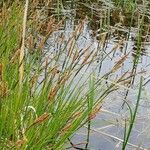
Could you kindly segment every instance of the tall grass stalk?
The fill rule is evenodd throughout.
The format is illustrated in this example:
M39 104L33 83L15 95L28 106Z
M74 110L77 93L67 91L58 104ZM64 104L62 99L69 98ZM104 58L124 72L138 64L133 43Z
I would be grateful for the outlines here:
M97 82L91 78L91 74L88 75L86 83L82 83L81 77L83 78L89 65L95 60L95 52L90 50L89 46L79 51L75 50L76 41L83 29L84 20L77 27L76 31L67 42L62 41L57 42L63 47L58 53L54 53L48 57L48 51L45 52L44 47L47 37L62 25L62 21L57 22L51 17L45 21L41 21L38 13L32 10L33 8L29 6L29 1L26 0L25 11L22 2L15 2L8 6L2 8L2 22L0 25L0 77L0 136L0 149L53 149L58 150L63 149L63 147L68 138L72 135L92 118L92 116L99 112L99 106L104 99L110 92L114 88L115 84L110 85L109 90L105 87L101 91L99 85L103 83L100 79ZM85 72L80 78L79 75L84 70ZM77 84L75 80L79 78L79 82ZM43 30L47 31L44 37ZM93 98L96 93L98 93L97 97ZM90 85L87 89L88 80ZM23 16L22 12L24 9L24 17ZM63 64L59 63L63 60ZM28 51L25 52L26 48Z
M95 86L94 88L95 84L94 77L91 77L90 81L89 88L91 91L87 96L88 101L89 115L88 126L87 131L88 129L87 136L87 141L86 139L87 144L85 145L85 149L89 148L88 147L88 145L90 141L90 134L91 128L90 130L91 126L91 120L93 116L92 117L92 112L94 104L95 92L94 94L95 90L94 91Z
M22 40L22 42L20 52L19 67L19 80L20 88L23 88L21 87L22 85L24 71L24 63L23 62L25 50L25 41L26 31L27 17L28 10L29 0L26 0L24 13L23 24Z
M127 126L125 123L125 127L124 140L122 147L122 150L125 150L128 142L129 140L129 138L131 134L133 127L133 126L135 122L136 117L139 105L139 101L140 103L142 89L143 77L141 77L140 81L140 85L137 99L136 106L133 113L132 112L130 108L130 119L131 117L130 122L128 129L127 130Z
M0 23L0 149L18 149L22 150L29 149L43 149L58 150L63 149L65 143L74 133L84 125L88 123L88 128L87 143L85 147L87 149L89 145L90 136L91 120L95 118L96 114L100 111L103 102L108 94L117 89L119 83L126 80L127 72L113 82L106 85L105 82L109 75L116 72L122 65L127 58L127 54L119 60L110 71L101 77L95 78L94 73L90 73L87 75L89 67L96 59L98 52L95 50L91 49L91 46L85 47L81 49L76 48L77 42L83 31L85 20L81 21L67 41L63 35L55 40L60 48L57 52L53 51L50 55L50 49L47 50L45 45L49 37L58 29L63 26L63 20L57 22L54 17L46 16L42 17L37 9L38 1L29 2L29 0L26 0L25 10L21 1L16 1L9 5L3 2L4 4L2 8L2 20ZM124 148L126 145L126 141L128 141L132 126L125 136L125 141ZM57 0L57 12L60 16L60 4L62 1ZM108 52L100 61L102 62L109 54ZM134 122L136 113L133 114L131 121ZM105 39L103 43L103 49L105 46ZM87 80L83 82L85 75ZM108 14L111 14L110 8ZM108 26L110 23L108 17ZM138 111L136 107L135 112ZM24 10L24 16L22 13Z

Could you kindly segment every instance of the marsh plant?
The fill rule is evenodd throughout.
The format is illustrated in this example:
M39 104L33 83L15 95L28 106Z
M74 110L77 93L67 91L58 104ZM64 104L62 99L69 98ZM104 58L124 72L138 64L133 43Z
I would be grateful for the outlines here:
M113 82L106 86L105 81L109 75L117 71L129 55L127 54L120 59L108 73L98 78L94 72L86 74L86 72L92 63L94 63L97 59L98 51L93 49L89 46L82 49L76 49L76 42L82 33L86 19L80 21L67 41L62 33L56 40L59 46L58 51L51 52L46 47L46 43L49 37L57 30L63 26L64 18L57 22L53 16L44 17L35 8L39 5L36 1L30 2L27 0L25 4L19 1L11 3L3 2L1 8L0 14L1 18L0 23L0 149L55 149L53 150L63 149L64 144L71 143L69 137L85 124L88 123L88 134L89 136L90 125L90 121L95 118L96 114L100 112L103 102L108 94L112 92L118 88L118 84L126 81L127 72ZM127 143L132 127L130 124L129 131L125 133L123 148ZM137 109L131 119L131 123L133 125ZM86 149L88 146L89 138L87 138ZM83 81L86 75L86 80ZM140 95L138 99L139 102Z

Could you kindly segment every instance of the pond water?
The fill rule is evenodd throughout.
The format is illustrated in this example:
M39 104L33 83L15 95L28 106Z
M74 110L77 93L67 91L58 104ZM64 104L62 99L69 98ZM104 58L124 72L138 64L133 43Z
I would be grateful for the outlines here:
M63 15L66 18L63 26L59 30L54 32L49 38L46 45L45 50L48 51L47 57L51 57L55 53L57 53L64 47L57 41L63 37L66 43L72 35L80 19L85 17L87 14L88 18L84 22L83 28L77 41L76 40L75 48L79 50L85 49L89 47L88 51L98 51L96 58L91 64L90 66L83 68L79 76L75 79L75 83L81 82L79 83L84 83L88 78L91 73L95 72L96 78L99 78L110 71L119 59L128 54L127 58L124 62L119 70L114 73L110 75L105 84L106 87L118 77L122 76L126 71L130 75L136 74L133 84L131 86L127 84L118 85L119 89L108 96L105 100L103 104L102 108L97 116L92 120L91 125L91 129L90 140L88 148L90 150L112 150L121 149L124 130L124 124L125 120L129 119L129 111L126 106L122 107L125 98L134 109L136 103L140 81L140 77L143 75L144 79L142 97L141 97L138 114L137 115L137 120L132 132L127 148L127 150L142 149L146 149L150 148L150 81L150 35L148 34L143 37L142 46L142 50L140 53L138 64L136 65L135 72L133 72L134 61L136 57L136 47L137 45L135 40L139 29L135 27L132 27L130 32L128 28L119 24L112 26L110 21L108 29L106 31L105 27L99 36L98 30L101 26L101 19L106 17L102 15L98 18L96 13L102 14L105 13L105 9L109 10L113 8L113 3L107 3L98 9L94 9L95 3L91 6L87 5L82 2L78 3L73 1L66 1L61 4L53 3L53 8L49 13L53 14L59 20ZM84 149L87 136L87 126L85 126L74 134L71 140L74 145L80 149ZM60 64L64 62L65 54L60 61ZM67 145L66 149L76 149L70 147L70 145ZM79 79L82 75L82 80Z

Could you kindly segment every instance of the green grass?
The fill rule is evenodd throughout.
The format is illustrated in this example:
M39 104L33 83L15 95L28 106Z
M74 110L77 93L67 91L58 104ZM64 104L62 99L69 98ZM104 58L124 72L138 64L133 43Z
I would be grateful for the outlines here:
M74 134L76 130L77 130L90 120L90 116L96 114L98 112L93 112L93 109L96 108L109 93L115 85L111 85L109 89L102 91L100 95L94 100L93 93L96 94L98 85L101 81L97 82L93 81L88 82L90 83L89 89L85 84L73 86L75 79L84 67L91 63L91 57L84 49L82 54L86 56L81 65L77 67L78 58L81 59L81 55L74 55L73 51L76 41L80 34L74 35L72 37L67 43L66 47L71 45L69 51L65 48L58 53L49 61L43 54L43 48L42 46L51 32L52 34L51 28L47 29L46 35L42 38L41 43L38 43L39 47L34 48L37 39L34 35L35 43L32 38L34 36L30 33L26 32L25 44L27 51L25 49L25 56L23 60L23 64L19 64L19 58L21 43L23 16L23 12L24 8L22 3L17 2L6 8L6 4L2 8L2 21L0 25L0 77L1 75L0 84L1 88L0 89L0 149L51 149L62 149L65 143L70 136ZM32 19L27 19L27 29L36 32L35 36L40 33L42 22ZM21 85L19 83L20 78L19 71L21 65L23 65L23 79ZM66 58L63 63L63 68L59 63L61 56L66 52ZM82 21L76 29L77 31L82 31L83 22ZM48 22L56 27L61 23ZM31 8L28 18L33 15L31 7ZM85 87L87 87L86 92L85 91ZM92 59L93 61L94 55ZM84 91L84 95L82 91Z
M128 128L125 122L125 126L124 139L124 141L122 146L122 150L125 150L127 146L127 144L129 140L129 138L131 134L132 128L133 130L133 124L134 126L136 119L135 121L136 118L139 105L139 104L141 97L142 87L143 79L142 76L140 80L140 84L137 100L136 105L134 110L132 110L130 106L127 104L129 108L130 112L130 119Z
M19 59L22 42L24 2L15 1L12 5L5 2L1 7L0 6L2 19L0 22L0 149L17 149L21 150L28 149L38 150L45 149L51 149L58 150L62 149L72 135L85 124L88 124L87 144L86 144L85 149L89 147L91 121L99 111L103 102L108 94L112 92L118 88L117 84L126 80L126 73L117 78L115 82L105 86L104 80L107 80L109 75L113 74L122 66L128 55L123 56L114 66L111 70L100 78L96 79L94 72L88 75L86 83L82 83L82 79L85 78L86 70L87 70L92 62L96 60L97 52L91 51L89 47L78 51L75 45L83 30L84 20L80 21L80 22L75 29L75 33L71 35L68 41L64 41L62 36L58 42L62 46L57 53L53 53L51 58L47 57L48 51L44 52L44 46L49 36L56 30L64 24L60 17L56 22L55 17L49 16L45 19L40 18L38 13L35 11L36 4L29 5L25 43L25 55L21 63ZM139 103L142 83L141 81L138 99L137 101L136 108L133 113L129 105L129 110L131 114L130 126L125 130L124 141L122 149L125 149L131 133L135 119ZM115 1L116 7L128 7L125 5L131 5L133 11L136 7L134 2L128 1L128 4L123 1ZM138 43L137 56L134 61L137 65L140 56L141 31L140 29L139 32L137 39ZM57 0L57 13L59 17L60 9L64 8L62 1ZM111 15L111 9L110 7L107 18L105 23L109 26L110 24L109 16ZM20 80L20 69L23 65L23 79ZM142 18L139 27L142 28L144 23ZM79 75L84 70L85 74ZM80 61L80 65L77 63Z

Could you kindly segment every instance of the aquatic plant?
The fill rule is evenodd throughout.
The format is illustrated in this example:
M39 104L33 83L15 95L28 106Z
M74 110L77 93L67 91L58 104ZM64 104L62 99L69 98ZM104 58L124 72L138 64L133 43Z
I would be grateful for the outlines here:
M5 3L1 9L2 20L0 24L0 88L0 149L61 149L69 137L77 130L92 119L100 110L102 102L107 95L114 90L115 84L112 84L100 91L99 86L102 82L102 78L106 78L107 74L98 80L93 80L92 73L88 75L85 83L82 83L83 74L79 79L78 75L83 69L86 74L86 71L90 65L96 58L97 51L90 51L89 47L78 51L75 49L76 41L82 32L85 20L81 21L70 38L66 42L63 36L60 36L57 42L61 45L59 51L54 52L50 55L47 53L50 53L45 47L48 37L57 29L62 26L63 20L56 22L54 17L49 16L44 20L39 16L39 12L34 11L35 5L29 5L29 1L26 1L25 10L23 6L24 3L16 1L10 5ZM87 86L89 77L91 79L89 82L89 87ZM120 82L121 77L115 81ZM78 78L78 83L74 82Z
M134 81L136 74L136 69L142 52L141 47L143 31L149 32L144 27L144 23L147 12L147 6L143 14L139 15L137 42L137 48L134 52L135 56L133 62L133 67L131 73L125 72L120 76L116 77L113 81L107 79L121 68L132 52L125 51L108 72L102 75L96 75L93 69L89 74L89 69L95 62L99 63L98 68L100 74L102 64L105 59L110 58L115 55L116 51L129 37L135 13L134 10L138 10L135 1L130 1L125 4L125 1L106 2L100 2L87 0L85 4L82 3L86 1L76 1L77 5L81 4L90 9L93 14L88 17L95 22L94 18L95 14L93 12L99 10L88 5L96 2L100 5L107 7L107 9L102 11L105 15L101 19L98 26L100 33L100 38L98 39L100 46L96 50L92 45L88 45L80 49L77 46L77 42L82 34L87 17L83 15L72 33L66 38L64 33L58 34L52 44L57 45L57 48L51 49L48 42L50 37L54 35L56 31L64 27L64 23L65 19L60 12L65 8L62 1L57 0L56 16L51 16L51 1L26 1L26 5L23 1L11 1L7 0L0 3L0 33L0 149L62 149L70 143L73 148L80 149L72 143L70 138L77 130L87 124L87 137L84 149L88 149L90 140L91 125L92 121L101 110L106 97L111 93L122 87L122 84L126 84L127 94ZM129 2L133 5L126 11L131 13L128 26L129 33L125 35L125 39L121 39L108 53L105 50L108 38L111 34L111 27L112 23L111 17L115 18L124 26L124 14L113 16L113 9L115 5L116 11L128 8ZM134 111L126 99L124 104L127 104L130 115L129 125L125 122L124 140L121 140L123 144L121 149L125 149L128 144L130 135L134 125L142 89L142 80L141 80L138 99ZM116 30L119 32L120 29L116 25L119 22L115 22ZM113 3L113 8L111 7Z

